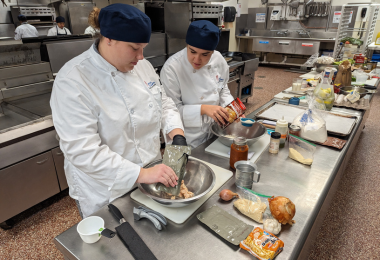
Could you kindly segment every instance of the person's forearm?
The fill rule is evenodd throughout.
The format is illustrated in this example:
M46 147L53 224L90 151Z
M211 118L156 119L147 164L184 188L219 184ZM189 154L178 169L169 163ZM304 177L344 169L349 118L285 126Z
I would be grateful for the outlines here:
M171 139L173 139L175 135L180 135L184 136L184 131L182 130L183 129L178 128L174 129L170 132L168 134Z

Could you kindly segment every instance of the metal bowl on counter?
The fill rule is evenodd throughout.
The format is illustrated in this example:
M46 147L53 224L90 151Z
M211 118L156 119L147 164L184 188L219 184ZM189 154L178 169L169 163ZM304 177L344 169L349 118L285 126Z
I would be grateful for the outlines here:
M193 203L201 198L211 191L215 185L216 179L215 174L211 168L202 162L191 158L190 157L186 166L186 172L184 178L184 182L189 191L194 192L194 197L186 199L179 199L171 200L169 195L162 191L157 190L156 185L158 184L137 184L140 191L149 197L156 202L166 207L171 207L176 208L188 206L189 204ZM145 166L144 168L149 168L162 163L162 160L157 160Z
M250 146L259 140L266 132L265 127L261 124L256 122L255 121L251 127L242 126L241 122L236 121L223 130L217 123L213 123L210 128L213 134L219 137L219 141L223 144L227 146L231 146L235 137L246 137L248 146Z
M315 63L314 66L316 68L316 72L320 72L324 71L326 67L330 67L338 69L338 65L334 65L324 64Z
M361 87L355 86L344 86L346 87L341 87L340 90L340 94L348 95L349 94L354 90L359 93L361 99L362 98L369 92L367 90Z

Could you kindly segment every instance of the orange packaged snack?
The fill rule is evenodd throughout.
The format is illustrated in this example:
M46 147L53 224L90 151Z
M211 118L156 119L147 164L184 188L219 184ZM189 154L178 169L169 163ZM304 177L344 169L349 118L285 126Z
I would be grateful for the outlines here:
M275 258L283 249L284 245L283 241L278 238L270 232L265 231L259 227L256 227L249 235L245 240L241 241L240 246L242 249L246 250L251 254L261 260L271 260Z

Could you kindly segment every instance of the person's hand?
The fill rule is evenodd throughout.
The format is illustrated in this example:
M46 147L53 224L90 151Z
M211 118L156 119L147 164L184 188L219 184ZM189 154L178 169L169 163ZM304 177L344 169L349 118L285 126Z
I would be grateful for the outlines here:
M178 184L177 180L179 179L171 168L163 164L159 164L147 169L141 168L137 181L139 183L151 184L159 182L163 184L167 187L171 186L172 187L173 187Z
M212 105L201 105L201 115L205 115L204 114L214 119L214 121L218 123L220 125L224 125L229 119L229 115L226 109L220 106Z

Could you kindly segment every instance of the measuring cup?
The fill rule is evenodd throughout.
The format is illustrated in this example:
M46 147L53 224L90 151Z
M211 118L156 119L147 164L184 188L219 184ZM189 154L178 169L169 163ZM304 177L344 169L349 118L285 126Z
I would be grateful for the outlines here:
M238 186L246 188L252 189L253 182L254 183L258 183L260 179L260 173L261 172L257 171L257 166L253 163L249 161L239 161L234 164L234 165L236 169L235 178L235 184ZM256 174L257 176L257 181L254 180L254 175Z
M104 228L104 220L101 218L97 216L91 216L82 220L77 226L77 231L82 239L85 243L93 243L97 242L100 238L101 237L100 233Z

